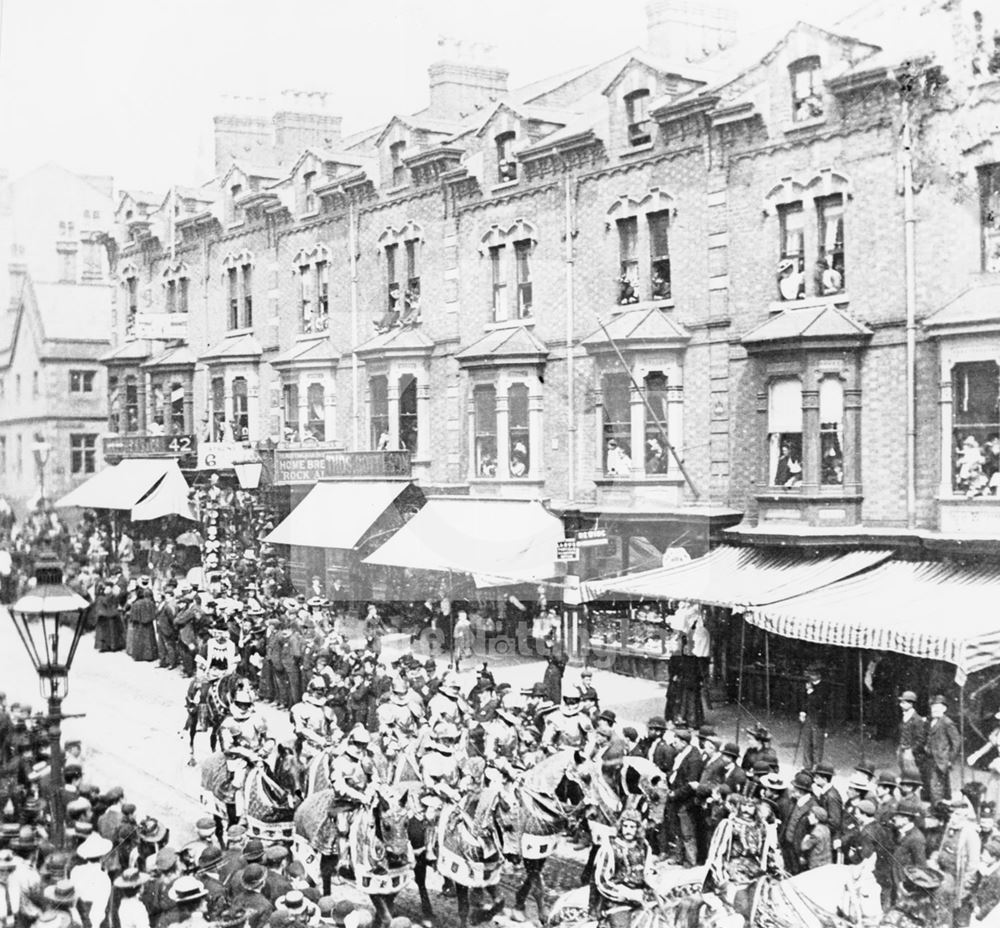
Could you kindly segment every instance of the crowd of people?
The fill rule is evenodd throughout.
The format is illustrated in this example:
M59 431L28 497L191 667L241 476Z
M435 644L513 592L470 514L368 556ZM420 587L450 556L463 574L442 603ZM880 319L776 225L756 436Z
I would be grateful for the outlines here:
M885 925L963 926L989 913L1000 901L1000 831L979 783L953 793L949 773L960 749L944 697L933 697L929 720L916 714L914 692L900 695L898 771L838 770L823 760L819 677L803 712L805 768L778 756L767 728L752 726L744 750L683 710L676 698L641 731L601 705L592 670L571 671L552 634L543 679L516 694L483 663L471 689L438 658L408 654L390 660L381 654L382 619L373 603L358 617L320 587L295 593L285 563L260 543L270 517L249 498L209 483L197 498L203 529L200 569L191 574L171 541L154 540L139 558L89 515L72 532L48 512L9 536L27 556L35 545L60 549L74 566L71 582L90 597L95 649L104 652L124 650L136 661L155 661L190 678L185 707L192 765L201 732L225 758L226 779L216 813L197 822L198 841L176 848L163 824L141 815L117 787L103 790L87 782L78 744L68 743L65 793L54 798L49 785L46 722L22 704L0 710L0 812L0 905L15 928L165 928L173 923L258 928L379 925L404 928L409 920L395 916L394 891L362 903L343 889L357 878L350 826L393 783L416 785L405 828L422 921L429 926L439 913L426 879L435 870L456 900L461 927L507 909L514 921L546 921L552 903L543 876L546 855L526 852L522 794L539 790L535 773L565 758L560 787L555 831L585 855L580 884L590 886L589 914L618 928L637 911L662 902L652 873L671 864L697 874L698 892L715 893L768 876L783 880L836 863L872 866ZM247 775L259 767L275 777L289 801L299 841L248 835ZM448 817L453 809L475 822L486 807L497 842L483 857L479 882L463 880ZM295 740L280 745L260 711L262 701L288 711ZM65 848L49 842L49 810L63 802L68 822ZM331 797L317 823L298 814L325 789ZM502 898L499 871L513 875L513 898ZM319 860L314 871L303 858L303 847ZM428 622L444 606L427 602Z

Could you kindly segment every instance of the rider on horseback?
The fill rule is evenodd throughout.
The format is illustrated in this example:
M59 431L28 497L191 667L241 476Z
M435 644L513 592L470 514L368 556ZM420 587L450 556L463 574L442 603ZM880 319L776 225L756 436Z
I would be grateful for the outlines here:
M410 697L410 690L409 685L403 677L393 677L390 701L380 705L377 710L377 715L380 728L392 727L407 738L414 736L424 720L422 713L418 711Z
M326 692L326 684L322 677L315 676L309 683L302 700L291 708L290 715L295 734L296 748L300 762L305 765L323 749L328 742L329 722L325 708Z
M578 685L564 681L562 685L562 704L561 711L549 713L542 733L541 746L544 751L550 754L567 747L582 748L586 742L592 730L590 719L580 711L582 693Z
M720 821L713 834L707 857L705 889L716 889L722 887L739 888L757 879L765 873L782 874L781 856L775 829L764 822L759 812L758 800L745 796L736 798L735 812Z
M599 847L595 864L594 882L591 893L591 914L605 921L609 928L629 928L633 913L651 901L652 893L649 882L653 859L651 849L642 834L643 824L641 816L636 812L630 810L623 813L619 819L616 835Z
M340 838L339 858L346 861L347 841L352 817L369 799L369 789L374 779L374 764L370 753L371 735L359 724L349 733L343 753L335 758L331 766L331 788L337 797L336 810L337 831Z
M457 804L461 802L462 797L459 787L461 776L455 755L461 737L458 728L453 722L442 720L434 727L431 745L421 759L421 774L425 787L439 796L446 802Z
M224 618L218 616L213 623L211 629L211 636L205 646L204 654L199 654L196 658L197 666L204 671L206 691L210 683L236 671L239 660L236 647L229 634L227 624Z

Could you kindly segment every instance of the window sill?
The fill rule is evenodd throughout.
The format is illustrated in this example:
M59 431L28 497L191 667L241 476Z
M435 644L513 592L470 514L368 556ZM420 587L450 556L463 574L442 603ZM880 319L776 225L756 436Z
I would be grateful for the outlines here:
M828 121L826 115L825 115L799 121L790 121L783 126L783 133L788 134L815 129L826 125Z
M239 327L241 328L228 329L225 334L224 338L228 338L249 335L253 335L254 331L253 327Z
M601 473L593 479L596 486L610 486L626 484L639 484L648 486L665 485L681 485L685 483L685 478L680 474L651 475L635 474L624 476L613 476Z
M295 336L295 340L297 343L302 342L307 342L324 340L329 337L329 330L325 330L320 332L306 333L301 333Z
M628 311L656 309L672 309L676 306L673 298L666 298L660 299L641 300L635 303L621 304L613 304L611 311L612 315L617 315Z
M772 314L776 314L787 309L802 309L836 307L845 308L850 304L850 298L846 291L840 293L822 296L808 296L795 300L775 300L770 303L768 311Z
M490 193L493 194L499 193L510 189L517 186L519 182L518 178L500 183L490 188Z
M532 316L521 319L507 320L500 322L494 322L486 323L485 327L485 331L489 332L513 329L521 327L533 327L536 319Z
M776 501L799 500L811 503L829 501L858 500L862 499L862 493L858 490L846 488L840 485L823 487L817 490L811 489L807 492L805 487L801 486L792 488L770 487L771 486L758 487L754 497L759 501Z
M967 496L955 494L946 495L940 493L937 499L940 504L947 505L969 505L1000 506L1000 496Z
M545 485L545 480L541 477L521 477L523 478L498 476L496 477L472 477L468 479L470 485L494 486L499 484L517 486L535 486L540 487Z
M628 158L636 156L648 154L653 150L654 146L653 140L639 145L631 146L620 150L617 154L619 158Z

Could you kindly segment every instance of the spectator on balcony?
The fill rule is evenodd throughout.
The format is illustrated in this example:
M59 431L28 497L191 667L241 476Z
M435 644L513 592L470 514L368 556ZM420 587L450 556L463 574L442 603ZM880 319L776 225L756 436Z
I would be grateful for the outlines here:
M797 300L805 296L805 276L803 272L800 259L786 258L779 263L778 280L779 292L782 300Z
M512 477L520 478L526 475L528 471L528 458L527 449L523 442L515 442L511 455L510 466L510 473Z
M607 441L606 471L609 476L627 476L631 475L632 469L632 461L626 450L620 445L616 439L612 438Z

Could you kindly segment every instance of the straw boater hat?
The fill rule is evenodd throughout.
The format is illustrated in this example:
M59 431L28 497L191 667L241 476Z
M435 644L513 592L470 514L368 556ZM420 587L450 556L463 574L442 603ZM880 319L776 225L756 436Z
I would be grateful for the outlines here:
M114 880L113 884L116 889L128 891L129 890L137 889L146 882L147 877L136 868L129 868L121 873L121 875Z
M56 907L67 907L75 905L77 900L77 895L73 882L68 879L61 879L53 885L46 887L43 891L44 898Z
M108 855L111 851L113 847L112 842L102 837L96 833L91 833L77 849L76 853L81 859L89 861L98 860Z
M178 903L194 902L204 898L207 894L203 883L194 877L185 875L178 878L168 891L168 895L171 900Z

